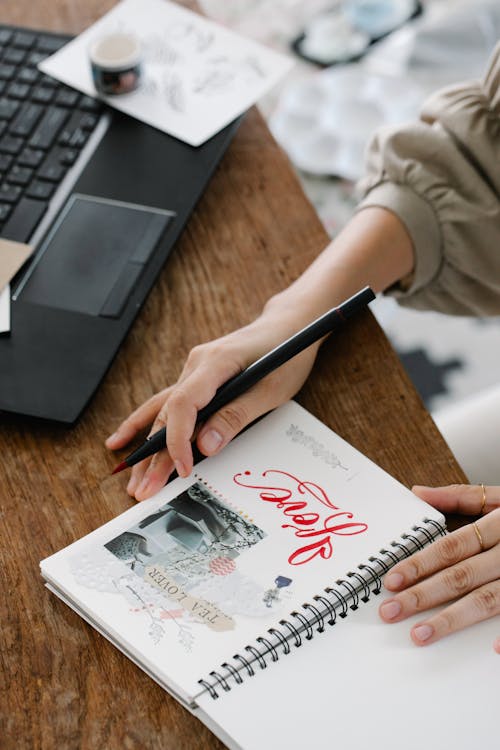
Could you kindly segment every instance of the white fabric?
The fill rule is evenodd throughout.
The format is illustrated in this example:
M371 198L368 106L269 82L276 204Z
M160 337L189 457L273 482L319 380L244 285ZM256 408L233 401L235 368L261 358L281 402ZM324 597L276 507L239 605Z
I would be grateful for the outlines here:
M434 420L471 483L482 483L492 485L500 485L500 384L433 414Z

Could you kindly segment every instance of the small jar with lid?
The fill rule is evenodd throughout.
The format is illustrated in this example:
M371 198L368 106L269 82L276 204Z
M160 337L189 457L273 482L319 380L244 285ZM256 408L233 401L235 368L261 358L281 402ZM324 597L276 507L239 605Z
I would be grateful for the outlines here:
M126 33L114 33L98 38L90 47L89 52L93 81L98 93L108 96L129 93L135 90L139 85L142 73L141 46L139 41L134 35Z

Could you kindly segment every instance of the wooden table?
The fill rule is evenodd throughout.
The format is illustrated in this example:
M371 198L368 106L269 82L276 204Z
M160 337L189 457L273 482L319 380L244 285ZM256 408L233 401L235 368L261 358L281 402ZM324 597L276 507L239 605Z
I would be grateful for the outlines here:
M1 749L90 750L223 748L212 734L109 643L43 587L38 562L128 508L131 503L124 490L127 477L108 477L117 460L104 449L103 440L130 410L167 383L175 381L189 348L247 322L258 313L266 298L297 276L329 240L281 150L277 146L255 108L248 114L99 391L78 423L71 428L2 415L0 450L2 456L0 573L1 591L0 745ZM367 310L322 350L313 374L297 400L405 484L462 482L463 476L373 316ZM77 33L114 4L111 0L6 0L2 5L2 22Z

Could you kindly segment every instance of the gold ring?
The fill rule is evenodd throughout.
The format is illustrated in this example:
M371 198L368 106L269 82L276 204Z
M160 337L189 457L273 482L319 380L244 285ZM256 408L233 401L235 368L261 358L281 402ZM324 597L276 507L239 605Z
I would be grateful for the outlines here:
M479 483L482 490L482 503L478 514L482 514L484 510L486 503L486 491L485 487L483 483Z
M485 547L483 542L482 537L477 524L476 522L473 522L472 525L474 529L476 535L481 549L481 553L485 551Z

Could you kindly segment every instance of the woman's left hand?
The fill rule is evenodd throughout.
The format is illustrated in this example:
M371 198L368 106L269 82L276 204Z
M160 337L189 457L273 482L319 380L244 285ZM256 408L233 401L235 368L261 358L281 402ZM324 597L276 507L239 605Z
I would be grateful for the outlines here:
M416 614L450 602L448 606L415 624L410 631L414 644L421 646L435 642L447 635L473 624L500 614L500 487L488 486L483 489L482 485L453 485L446 487L435 488L416 486L411 489L422 499L445 513L460 513L468 515L484 514L476 521L453 532L394 566L384 579L385 588L397 594L380 604L379 613L384 621L394 623ZM500 654L500 635L494 642L494 650Z

